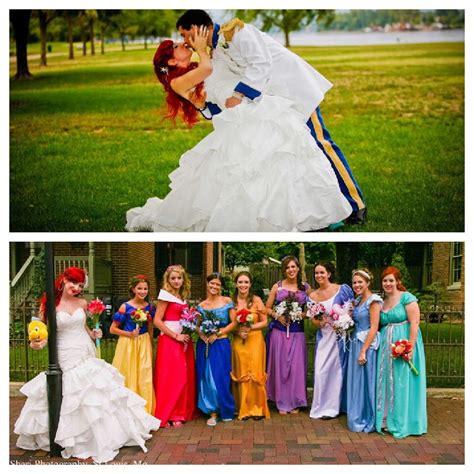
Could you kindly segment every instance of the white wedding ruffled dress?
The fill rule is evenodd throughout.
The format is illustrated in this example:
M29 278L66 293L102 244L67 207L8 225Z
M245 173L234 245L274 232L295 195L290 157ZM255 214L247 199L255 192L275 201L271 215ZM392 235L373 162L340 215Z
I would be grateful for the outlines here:
M351 207L341 192L335 175L329 162L312 138L305 119L293 106L292 101L281 96L264 94L253 102L246 99L237 107L225 110L224 101L232 95L233 89L239 80L233 69L232 60L217 48L213 62L213 74L204 82L208 101L216 103L223 111L212 118L214 131L181 157L178 168L169 175L171 192L163 199L150 198L143 207L128 210L126 229L130 231L146 230L161 231L307 231L320 229L344 219L351 214Z
M59 422L55 440L63 449L61 453L64 458L75 457L83 459L92 457L95 462L102 463L113 460L122 446L140 446L146 452L145 441L151 437L150 431L158 430L161 421L145 412L145 400L125 387L123 377L116 368L102 360L95 357L95 347L84 328L86 315L83 309L79 308L72 314L62 311L57 311L58 343L58 356L60 366L63 372L62 379L63 396ZM50 450L46 375L44 371L22 387L21 392L28 397L14 428L14 432L19 435L17 446L27 450Z

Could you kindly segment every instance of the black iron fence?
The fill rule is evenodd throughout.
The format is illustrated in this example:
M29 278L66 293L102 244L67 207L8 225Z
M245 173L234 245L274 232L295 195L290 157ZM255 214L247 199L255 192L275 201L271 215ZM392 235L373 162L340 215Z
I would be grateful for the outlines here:
M464 387L464 367L465 351L464 308L442 307L422 308L422 319L420 324L426 355L426 362L427 382L429 387ZM30 304L10 307L12 319L10 326L9 359L10 365L10 381L26 382L48 367L48 350L34 351L29 348L27 327L32 315L36 313L36 308ZM308 321L305 329L308 343L308 386L312 386L312 381L315 333L314 329ZM111 362L115 353L116 338L104 331L106 336L101 342L101 353L104 360Z

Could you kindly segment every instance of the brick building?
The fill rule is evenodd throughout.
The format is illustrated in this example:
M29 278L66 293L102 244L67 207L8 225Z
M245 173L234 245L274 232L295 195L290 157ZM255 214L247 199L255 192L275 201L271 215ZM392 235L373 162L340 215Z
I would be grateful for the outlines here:
M425 248L424 263L425 267L423 273L425 277L423 282L425 287L435 282L440 282L444 290L441 303L458 306L464 305L465 297L465 269L464 246L464 242L435 242L433 243L427 243Z
M221 271L221 243L194 242L55 242L53 248L55 263L55 273L59 274L68 266L87 268L89 277L89 292L86 297L98 296L103 297L108 296L117 300L128 297L128 279L137 274L145 274L150 280L150 295L155 299L162 284L162 276L167 267L172 264L182 264L190 274L192 285L191 299L201 299L205 297L205 277L214 271ZM32 242L16 242L10 244L10 269L11 295L17 304L27 297L34 282L35 260L43 244Z

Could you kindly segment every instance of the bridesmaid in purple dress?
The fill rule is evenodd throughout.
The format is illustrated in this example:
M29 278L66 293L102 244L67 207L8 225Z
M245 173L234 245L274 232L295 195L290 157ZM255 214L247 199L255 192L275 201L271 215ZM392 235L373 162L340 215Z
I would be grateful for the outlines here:
M288 256L282 260L281 268L285 278L272 286L266 305L268 314L272 317L267 335L267 393L268 399L274 402L281 415L294 414L298 413L300 407L307 407L306 377L307 369L307 351L304 330L304 320L287 323L284 317L277 314L274 307L281 302L290 298L297 301L302 308L305 304L310 287L301 280L300 265L296 257Z

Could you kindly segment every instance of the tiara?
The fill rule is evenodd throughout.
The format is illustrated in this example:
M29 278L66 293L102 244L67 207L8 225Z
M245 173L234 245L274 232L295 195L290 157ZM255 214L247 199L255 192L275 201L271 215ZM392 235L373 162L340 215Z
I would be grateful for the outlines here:
M368 273L363 270L359 269L357 269L352 272L352 276L359 274L363 276L370 281L372 280L372 278Z
M181 270L183 269L182 265L178 264L174 264L167 267L166 272L168 272L176 270Z

